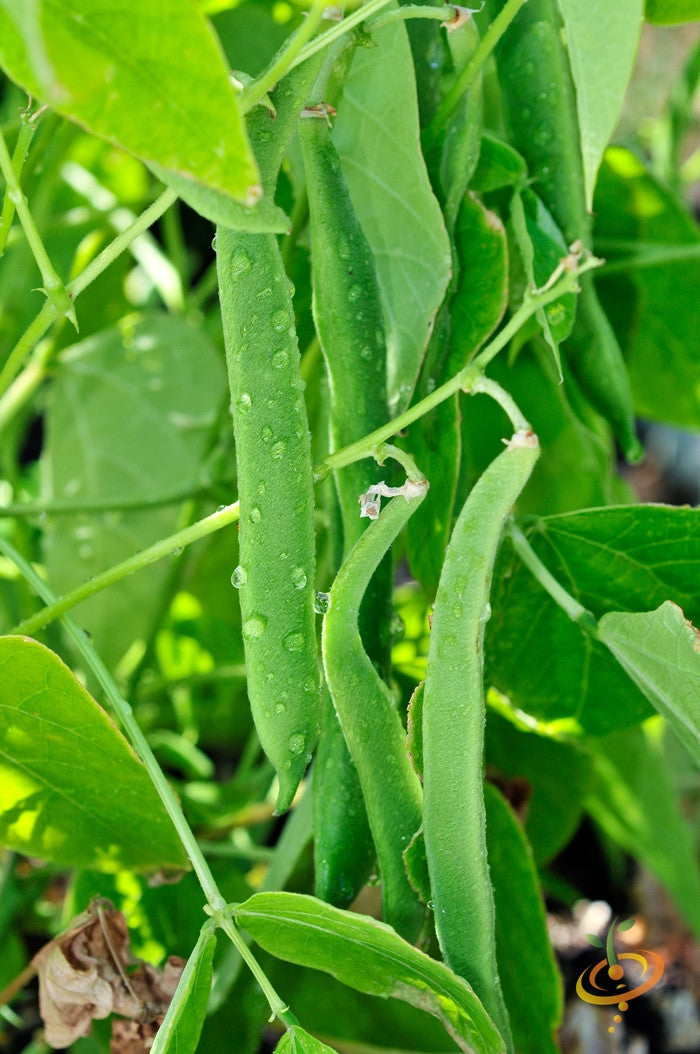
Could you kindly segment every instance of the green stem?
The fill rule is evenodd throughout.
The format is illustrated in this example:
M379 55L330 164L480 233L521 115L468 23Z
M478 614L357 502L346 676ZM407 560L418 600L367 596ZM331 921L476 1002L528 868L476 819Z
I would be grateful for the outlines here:
M571 620L578 624L583 631L594 638L598 637L598 627L593 615L571 596L551 574L536 554L524 534L512 520L507 526L507 530L517 554L522 562L533 575L542 587L563 610Z
M235 502L141 551L95 576L59 598L49 605L18 624L10 633L31 636L73 607L132 573L142 569L179 550L238 520L239 516L239 504Z
M266 71L252 84L241 93L239 104L241 113L246 114L279 82L286 73L298 63L300 53L311 39L322 19L326 6L325 0L313 0L312 5L300 27L285 44L275 57Z
M177 199L177 194L169 188L127 228L120 234L71 282L65 288L70 297L74 300L141 234L151 226ZM47 300L38 314L12 350L0 373L0 420L4 420L4 396L21 367L24 360L60 314L53 302ZM15 412L20 406L14 405Z
M433 144L439 133L444 127L463 96L502 36L526 0L508 0L481 40L479 44L455 82L446 94L424 135L424 146L428 147Z
M309 43L301 50L289 67L290 70L294 68L347 33L352 29L359 25L375 12L380 10L388 4L391 0L369 0L369 2L363 5L351 14Z
M365 27L366 31L370 36L386 25L415 18L425 18L440 21L447 24L455 17L455 7L449 5L439 6L422 6L418 4L404 6L385 13L372 19Z
M228 914L222 914L221 918L217 920L219 926L228 936L241 957L246 964L257 981L269 1004L273 1015L279 1018L287 1028L297 1026L299 1022L279 996L251 952L246 942Z
M611 239L601 241L599 248L601 252L625 252L629 254L625 257L604 262L600 272L603 275L666 266L670 264L700 259L700 242L678 245L668 245Z
M190 488L151 499L142 498L134 500L126 499L110 499L98 501L70 501L24 502L0 506L0 518L28 518L49 516L72 515L83 513L97 513L115 511L148 509L177 504L198 496L200 496ZM4 422L0 416L0 432ZM20 375L22 379L27 370Z
M75 310L70 294L55 270L40 236L31 214L3 134L0 128L0 169L7 185L7 195L15 207L27 240L42 277L44 291L59 316L66 316L77 329Z
M426 414L459 390L472 391L475 383L483 384L479 379L485 367L510 341L530 317L542 307L577 289L577 279L582 273L598 265L599 261L591 257L571 271L565 271L559 279L547 288L526 293L522 304L509 321L475 359L433 392L389 422L363 438L329 455L314 471L316 481L320 482L330 473L366 457L370 457L381 444Z
M515 432L530 430L530 425L509 393L495 381L482 375L474 381L469 390L469 394L473 395L480 394L486 394L496 401L502 408L508 416Z
M35 123L23 117L20 126L18 136L12 158L12 166L16 176L17 182L19 182L21 174L31 142L36 130ZM3 254L9 232L11 228L15 213L15 206L10 196L8 184L0 217L0 257Z

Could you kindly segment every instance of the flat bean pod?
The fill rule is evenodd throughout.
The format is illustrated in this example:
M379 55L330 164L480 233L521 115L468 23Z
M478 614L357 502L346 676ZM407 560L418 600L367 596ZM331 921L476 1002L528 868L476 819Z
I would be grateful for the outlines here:
M539 453L538 439L529 431L519 431L481 476L468 497L455 525L445 558L433 615L423 702L424 834L437 932L446 963L470 983L508 1043L509 1027L496 964L493 897L487 860L483 787L483 746L485 711L483 675L483 641L493 568L504 525L512 507L531 474Z
M235 441L240 507L240 563L231 580L239 588L249 700L260 740L279 777L278 813L288 808L311 757L320 727L319 669L316 649L314 608L315 568L312 461L290 287L275 236L238 233L221 227L217 229L217 265ZM318 69L318 60L284 78L273 96L278 111L274 125L268 111L258 106L249 119L252 142L257 146L263 184L267 193L273 193L285 147Z
M496 48L499 82L502 89L505 114L513 144L525 158L539 194L563 232L568 245L578 240L591 248L591 220L586 207L575 95L557 0L528 0ZM628 375L619 345L599 303L591 276L583 276L577 310L577 324L563 348L568 364L592 406L608 420L628 459L636 460L642 450L635 435L633 407ZM486 11L493 16L498 6L490 0Z
M423 909L407 877L402 854L421 824L421 789L406 750L406 734L389 688L379 676L363 647L358 627L360 604L373 572L427 491L426 481L414 488L411 500L396 496L361 537L343 564L331 589L329 610L324 617L322 647L325 674L339 721L359 777L378 857L382 881L383 914L386 921L410 941L416 938L423 919Z

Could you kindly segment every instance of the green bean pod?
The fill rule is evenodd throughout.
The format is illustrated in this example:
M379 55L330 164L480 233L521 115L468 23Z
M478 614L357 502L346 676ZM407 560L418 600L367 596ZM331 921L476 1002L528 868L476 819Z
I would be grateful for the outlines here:
M383 918L408 940L416 939L423 920L424 910L407 877L402 854L419 828L421 821L421 787L408 757L405 732L391 692L376 671L362 644L358 624L360 605L372 574L427 491L427 481L414 485L412 497L395 497L361 537L344 562L330 591L330 606L323 623L322 650L326 678L344 737L357 770L378 857L382 881Z
M319 673L315 641L314 595L315 575L312 461L291 295L277 240L271 235L245 234L218 227L216 243L219 286L236 449L240 508L240 563L231 580L239 587L249 699L260 741L279 777L278 813L288 808L311 756L320 727ZM247 119L265 193L273 195L286 148L323 58L319 55L284 77L272 94L276 116L263 106L256 107Z
M568 245L578 240L591 248L591 218L586 209L575 94L556 0L528 0L497 46L496 55L505 115L512 143L525 158L537 190L565 236ZM592 406L608 420L628 460L636 461L642 451L634 430L634 415L629 379L622 352L597 298L591 275L583 277L575 327L563 350L571 369ZM486 13L494 15L499 5L490 0Z
M329 378L331 413L331 441L334 448L345 446L385 423L389 415L386 388L386 360L380 295L371 250L359 224L326 119L309 117L302 120L299 132L305 165L311 227L314 319ZM325 718L315 773L315 892L320 898L343 906L351 901L368 878L374 857L372 838L362 804L358 775L333 712ZM367 652L383 674L390 669L391 557L386 558L368 586L360 615L360 632ZM346 556L363 533L367 522L359 517L358 497L378 478L378 467L366 460L347 467L336 479L343 529L343 549Z
M493 896L487 859L483 783L483 748L485 709L483 674L483 640L485 623L489 616L489 594L494 563L506 519L530 475L540 451L536 435L520 430L478 480L459 515L448 547L439 584L433 616L423 702L423 738L424 794L423 827L438 938L446 963L470 983L508 1043L509 1027L496 964Z

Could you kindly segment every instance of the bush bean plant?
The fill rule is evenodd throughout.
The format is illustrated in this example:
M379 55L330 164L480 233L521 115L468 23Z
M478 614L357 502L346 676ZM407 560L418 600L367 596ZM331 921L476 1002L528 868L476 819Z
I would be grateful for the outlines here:
M668 100L645 135L610 146L645 22L668 25L700 17L698 0L485 0L479 9L370 0L346 10L284 0L2 0L0 4L0 988L4 1050L546 1053L557 1051L564 993L546 928L545 903L570 908L580 896L601 897L604 873L625 853L663 884L690 931L700 935L696 805L700 756L700 514L695 507L640 503L629 480L644 455L644 422L700 429L700 235L687 202L698 156L687 149L700 49L668 78ZM560 854L577 838L598 851L601 890L559 868Z

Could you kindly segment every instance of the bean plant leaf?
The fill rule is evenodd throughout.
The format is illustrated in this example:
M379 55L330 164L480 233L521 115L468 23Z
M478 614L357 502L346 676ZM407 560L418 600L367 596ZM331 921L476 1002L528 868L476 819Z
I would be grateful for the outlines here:
M438 307L443 298L450 276L450 246L439 206L432 191L420 149L417 101L410 49L404 24L393 24L376 33L376 48L357 48L343 91L333 134L346 177L352 202L375 258L386 325L389 399L394 414L404 408L410 399Z
M658 24L667 25L700 20L700 0L646 0L645 9L645 17L647 21Z
M599 636L647 699L664 717L696 761L700 763L700 632L685 618L680 607L671 601L667 601L654 611L640 613L610 612L599 621Z
M488 679L518 707L546 721L572 719L578 729L596 736L637 723L652 712L644 692L623 671L603 643L591 639L575 626L518 561L511 546L506 542L497 561L492 601L493 615L487 626L485 649ZM629 506L589 510L541 519L528 533L532 546L554 576L598 618L611 611L646 611L672 597L695 622L700 614L700 510L659 506Z
M147 162L156 162L169 171L211 188L232 199L251 203L261 196L257 171L238 109L236 92L231 81L219 42L202 13L188 0L132 0L116 5L100 0L57 0L37 6L32 20L21 10L25 0L4 1L0 11L0 64L11 78L56 111ZM42 46L48 63L40 59Z
M2 702L2 727L0 731L0 841L5 847L64 866L87 867L105 871L175 869L188 867L185 853L145 769L113 722L80 684L58 656L38 642L22 637L0 637L0 698Z
M213 922L207 921L203 927L198 940L188 960L165 1017L157 1033L150 1054L194 1054L197 1048L211 990L213 957L216 945Z
M187 177L169 172L155 162L151 162L149 167L160 180L177 192L182 200L206 219L234 230L255 233L287 233L291 224L284 211L267 198L263 198L253 204L245 204L220 191L193 181Z
M493 786L485 784L486 823L489 863L494 889L498 967L516 1049L521 1054L558 1054L553 1032L561 1021L563 1006L561 982L548 935L545 912L531 850L521 826L504 798Z
M644 166L638 156L620 147L608 149L600 174L595 203L596 219L594 234L596 251L607 258L611 270L597 281L601 299L625 351L636 412L641 416L685 428L700 428L700 392L697 382L700 365L700 346L696 338L700 327L700 298L696 295L700 282L700 231L684 206Z
M663 726L658 718L653 718L641 727L603 737L590 743L596 781L584 801L587 812L611 839L641 862L666 888L696 935L700 932L700 878L692 828L682 817L677 797L673 789L662 741Z
M607 0L558 0L565 24L570 61L575 85L587 208L591 210L597 173L606 147L615 128L632 71L642 28L644 0L617 0L612 4Z
M50 395L46 418L46 439L42 457L44 499L70 503L85 511L54 517L47 524L42 543L52 586L61 593L178 529L178 506L166 500L181 501L201 484L203 459L208 451L225 384L221 360L203 329L175 316L128 317L117 327L101 332L63 351L56 364L56 379ZM133 639L148 632L168 571L167 564L159 563L139 572L75 609L108 665L119 659ZM117 506L114 511L94 512L90 504Z
M331 907L310 896L290 893L262 893L254 895L234 910L236 919L264 949L285 960L325 971L357 990L378 996L402 999L431 1013L440 1019L461 1050L481 1054L501 1054L504 1048L501 1038L470 986L441 963L430 958L403 940L389 927L372 919Z
M326 1054L334 1054L331 1048L312 1036L299 1026L295 1026L285 1033L275 1049L275 1054Z

